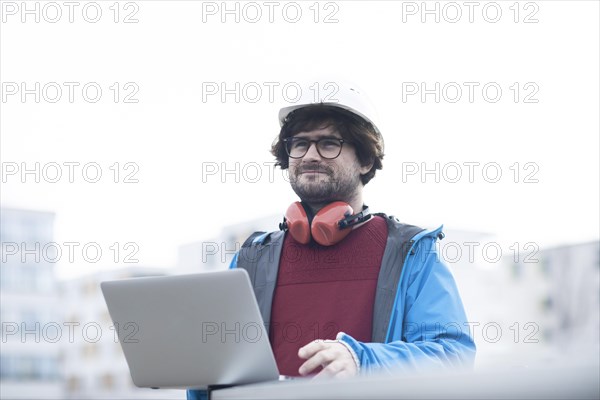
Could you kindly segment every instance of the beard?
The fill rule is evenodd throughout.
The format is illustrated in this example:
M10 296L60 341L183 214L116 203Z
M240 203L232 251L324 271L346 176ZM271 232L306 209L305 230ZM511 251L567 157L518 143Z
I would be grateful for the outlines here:
M360 176L351 174L352 168L345 169L333 166L321 165L299 165L290 174L290 183L292 188L302 201L309 203L330 203L336 201L342 201L349 202L358 191L361 184Z

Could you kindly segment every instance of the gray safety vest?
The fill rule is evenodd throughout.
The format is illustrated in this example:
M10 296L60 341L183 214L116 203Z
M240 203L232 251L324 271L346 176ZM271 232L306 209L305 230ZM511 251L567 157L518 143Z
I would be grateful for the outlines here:
M385 342L389 324L403 266L409 251L413 254L414 236L424 230L416 226L400 223L396 218L382 214L376 214L385 218L388 225L388 236L378 277L373 313L372 330L372 342ZM256 232L245 241L238 255L237 264L238 268L243 268L248 272L263 320L267 326L270 320L272 304L285 232L277 231L269 234L262 240L253 240L266 232Z

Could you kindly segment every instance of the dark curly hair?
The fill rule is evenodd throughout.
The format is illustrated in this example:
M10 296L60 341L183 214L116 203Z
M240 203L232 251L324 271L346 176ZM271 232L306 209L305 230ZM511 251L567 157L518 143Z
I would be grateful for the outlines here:
M384 156L384 145L382 136L371 123L353 113L339 107L322 104L316 104L297 109L290 113L285 119L282 127L278 136L272 145L271 152L276 158L276 165L284 169L289 168L289 160L283 139L293 136L301 132L308 132L320 128L331 127L339 133L343 139L354 146L358 160L362 166L373 164L369 172L361 176L361 180L364 186L375 176L376 170L382 169L382 160Z

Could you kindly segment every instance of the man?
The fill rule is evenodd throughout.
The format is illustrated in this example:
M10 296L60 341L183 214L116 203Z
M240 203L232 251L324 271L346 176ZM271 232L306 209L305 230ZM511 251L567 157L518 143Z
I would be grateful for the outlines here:
M373 371L415 370L432 367L454 368L473 366L475 345L469 333L466 316L454 279L435 251L435 241L442 237L441 228L430 231L404 224L383 214L370 215L363 201L363 188L382 167L383 139L373 120L369 105L358 90L352 87L339 87L335 101L304 101L280 111L281 131L271 150L281 168L288 169L292 188L302 202L290 205L280 232L255 233L244 244L232 262L231 268L245 268L250 275L261 313L269 328L271 345L281 374L294 376L345 377Z

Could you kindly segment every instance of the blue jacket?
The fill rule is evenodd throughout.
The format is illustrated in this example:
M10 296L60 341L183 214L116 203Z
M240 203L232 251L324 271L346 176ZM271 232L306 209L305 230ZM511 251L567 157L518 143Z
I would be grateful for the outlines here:
M436 249L436 242L442 231L442 226L437 229L421 231L412 238L410 255L405 258L384 343L359 342L347 334L339 334L338 338L350 347L355 353L359 361L361 374L376 371L417 371L435 368L472 368L475 359L476 347L470 331L463 305L454 279L449 269L440 259ZM188 399L199 399L207 393L203 391L188 391ZM237 268L237 253L229 268Z

